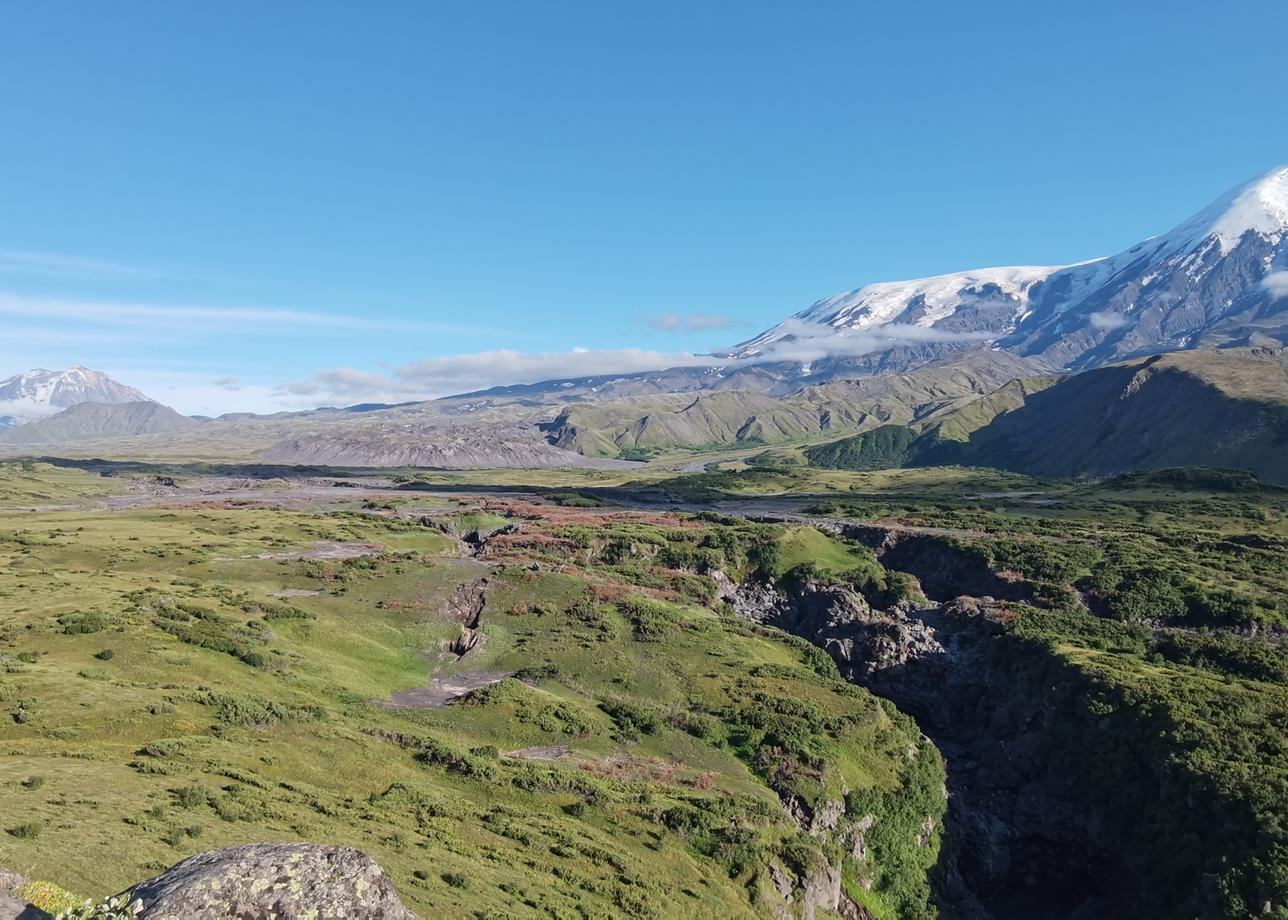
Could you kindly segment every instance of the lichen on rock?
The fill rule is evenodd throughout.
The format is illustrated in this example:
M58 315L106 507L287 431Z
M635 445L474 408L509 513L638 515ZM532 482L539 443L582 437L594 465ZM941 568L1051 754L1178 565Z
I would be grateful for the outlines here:
M415 915L403 905L393 885L373 859L356 849L303 843L242 845L204 853L179 862L161 875L130 888L121 895L142 902L141 920L352 920L416 920Z

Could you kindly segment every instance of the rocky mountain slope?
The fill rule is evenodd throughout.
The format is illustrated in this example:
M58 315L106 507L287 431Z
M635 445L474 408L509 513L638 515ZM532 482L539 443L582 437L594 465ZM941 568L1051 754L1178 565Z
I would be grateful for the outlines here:
M21 373L0 381L0 429L12 427L55 414L64 409L86 402L113 403L150 402L149 398L138 390L120 383L101 372L78 365L66 370L56 371L36 369Z
M801 376L833 375L912 366L967 344L982 341L1063 370L1087 368L1143 354L1227 344L1263 344L1288 340L1288 166L1282 166L1227 193L1167 234L1141 242L1114 256L1063 267L1015 267L976 270L910 281L874 284L825 299L727 352L732 361L764 363L798 362Z
M160 404L148 400L122 403L82 402L50 417L27 423L0 434L0 444L15 445L50 445L75 444L87 441L145 435L176 434L197 428L201 423Z
M344 426L285 438L259 454L260 459L276 463L354 467L419 467L464 469L527 468L556 468L615 465L613 460L598 460L545 442L532 427L412 426L377 425Z
M802 389L782 398L750 390L727 390L579 403L566 406L554 421L544 426L554 444L594 456L616 456L620 451L669 449L680 447L726 447L780 443L832 432L850 432L889 423L909 424L927 414L939 412L989 393L1010 380L1032 373L1032 366L1001 352L985 350L948 359L910 373L836 381Z

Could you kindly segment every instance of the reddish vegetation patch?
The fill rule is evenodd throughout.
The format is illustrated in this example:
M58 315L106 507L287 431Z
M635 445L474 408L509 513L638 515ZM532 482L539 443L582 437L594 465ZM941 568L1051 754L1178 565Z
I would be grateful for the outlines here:
M704 790L713 788L716 779L719 775L717 771L706 771L694 777L681 781L697 789Z
M617 582L606 581L592 585L592 590L596 601L603 603L612 603L619 600L632 590L627 586Z
M522 555L526 552L535 552L559 558L574 558L579 551L577 545L569 540L532 530L525 530L514 533L499 534L488 539L479 554L483 559L496 559L508 556Z
M680 782L692 785L697 778L693 776L684 777L680 775L690 770L685 764L654 757L643 757L627 754L613 754L601 760L584 761L578 765L581 770L597 776L617 781L646 780L657 782ZM705 782L714 782L714 774Z
M1006 623L1015 619L1020 615L1019 612L1003 605L1002 605L995 614L997 622Z

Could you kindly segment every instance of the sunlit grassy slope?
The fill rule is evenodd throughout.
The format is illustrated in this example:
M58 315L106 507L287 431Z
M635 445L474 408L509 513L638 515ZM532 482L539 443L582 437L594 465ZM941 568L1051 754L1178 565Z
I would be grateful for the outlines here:
M88 507L67 512L0 512L0 863L86 895L107 895L197 851L249 840L304 839L360 846L391 874L410 905L428 916L760 916L768 909L765 865L774 860L805 872L824 846L790 821L779 794L843 796L850 789L897 795L907 769L907 748L924 744L909 721L867 694L816 671L817 655L719 616L697 596L639 588L582 569L460 559L457 539L441 529L366 514L214 509L109 511ZM385 708L392 692L425 685L441 644L461 631L443 610L454 588L488 578L482 645L442 673L484 669L517 674L459 705L425 710ZM813 716L792 740L818 761L796 781L772 780L757 754L770 730L752 700L795 699ZM0 478L0 494L23 501L98 492L93 476L36 469ZM372 553L349 559L293 558L311 550L337 546ZM497 524L492 516L461 516L458 531ZM636 620L647 615L660 624L642 633Z

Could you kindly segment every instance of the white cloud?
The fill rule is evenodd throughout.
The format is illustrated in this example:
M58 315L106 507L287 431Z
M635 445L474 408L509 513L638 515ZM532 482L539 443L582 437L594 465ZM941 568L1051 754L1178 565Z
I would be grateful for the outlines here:
M13 416L23 421L27 421L45 417L55 414L62 410L31 399L19 399L15 400L0 400L0 416Z
M395 372L403 382L442 392L476 389L501 384L517 384L569 377L622 375L679 366L708 366L715 362L708 356L673 354L640 349L604 350L575 348L568 352L524 353L508 349L428 359L398 368Z
M403 391L404 385L385 375L349 368L338 368L319 372L307 380L282 384L276 387L275 393L288 397L319 397L329 401L349 402L400 401L401 397L393 394Z
M224 377L211 381L213 385L222 389L235 392L242 388L241 380L235 377Z
M437 332L480 331L477 327L453 324L414 322L291 309L222 307L101 301L88 301L26 296L12 293L0 292L0 316L9 316L91 323L117 327L141 327L191 333L216 331L231 332L252 330L258 334L288 330L293 334L342 330L398 332Z
M398 367L389 375L347 368L339 368L321 372L306 380L281 385L277 390L283 397L312 397L334 402L400 402L455 394L502 385L532 383L555 379L594 376L616 376L682 366L712 366L723 362L710 356L665 353L640 349L606 350L575 348L567 352L525 353L512 350L499 350L433 358Z
M308 379L278 386L277 394L298 404L304 398L335 403L415 401L494 387L580 377L615 377L679 367L734 367L771 361L807 362L829 357L856 356L902 345L976 342L992 337L986 334L948 332L914 326L893 324L866 330L843 330L792 319L782 325L789 338L765 345L754 358L738 359L727 356L661 352L639 349L607 350L576 348L566 352L526 353L508 349L433 358L398 367L387 375L343 367L321 372Z
M956 343L965 344L987 340L994 336L990 333L962 333L906 324L891 323L862 329L840 329L792 318L783 322L778 328L784 334L782 338L758 347L756 362L777 361L810 362L828 358L855 357L895 347L931 344Z
M1269 292L1272 297L1276 299L1288 298L1288 271L1276 271L1268 274L1262 281L1262 287Z
M653 328L668 332L697 332L728 329L741 324L740 322L729 317L698 312L685 314L667 313L648 318L644 321Z
M141 280L171 277L168 273L149 268L101 259L25 250L5 249L0 251L0 274L6 274L57 278Z
M1088 321L1094 328L1107 331L1123 328L1131 325L1131 320L1123 315L1109 311L1092 312L1088 317Z

